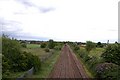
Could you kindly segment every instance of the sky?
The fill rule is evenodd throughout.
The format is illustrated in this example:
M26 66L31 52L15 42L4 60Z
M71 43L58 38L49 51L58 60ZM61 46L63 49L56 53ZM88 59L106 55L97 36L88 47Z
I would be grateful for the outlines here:
M120 0L0 0L0 24L2 33L7 34L7 35L18 39L29 40L47 40L52 39L56 41L72 41L85 42L91 40L89 41L99 42L97 41L103 42L107 42L108 39L111 43L112 42L118 41L118 1L120 1Z

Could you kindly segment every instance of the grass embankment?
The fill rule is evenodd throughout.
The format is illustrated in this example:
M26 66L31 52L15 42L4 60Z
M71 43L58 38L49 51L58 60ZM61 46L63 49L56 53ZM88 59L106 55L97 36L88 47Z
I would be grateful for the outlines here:
M31 78L47 78L52 70L54 66L54 65L56 62L59 56L60 52L61 51L55 50L54 51L54 52L52 56L44 62L41 64L41 70L36 73L35 75L31 76Z
M93 76L90 71L86 64L85 64L83 60L80 56L80 54L79 56L81 48L77 51L74 50L74 47L71 46L77 57L83 66L86 72L86 74L90 77L88 78L93 78ZM83 47L82 50L85 50Z
M52 69L53 69L54 65L58 58L60 53L60 50L51 49L53 50L49 50L53 52L53 55L48 58L48 59L41 63L41 69L38 71L33 75L27 78L47 78ZM50 52L46 52L45 49L46 48L40 48L40 45L36 44L27 44L27 48L23 48L23 51L30 52L34 55L41 57L39 58L45 57L45 56L50 54Z
M92 69L93 67L94 65L95 67L95 64L101 61L101 57L100 57L104 50L104 48L96 48L92 49L89 53L86 51L85 47L79 47L81 48L75 51L74 48L75 47L72 47L78 58L79 60L80 58L81 63L82 63L84 68L86 72L90 78L94 78L95 73L94 73ZM93 60L90 62L89 59ZM92 67L92 68L91 69L91 67Z
M86 68L85 69L90 78L94 78L95 73L90 69L90 66L95 62L96 64L97 60L99 63L101 60L101 58L100 57L104 50L104 48L96 48L92 49L89 53L87 53L85 48L84 47L80 47L80 51L79 54L77 54L79 58L82 62ZM92 63L86 62L85 61L85 57L81 58L80 55L81 54L83 54L81 53L86 54L90 57L93 58L91 57L95 57L96 60ZM94 65L93 64L93 66L94 66Z
M83 66L87 74L90 78L93 78L93 76L91 72L83 60L80 56L78 56L80 55L75 52L77 57Z

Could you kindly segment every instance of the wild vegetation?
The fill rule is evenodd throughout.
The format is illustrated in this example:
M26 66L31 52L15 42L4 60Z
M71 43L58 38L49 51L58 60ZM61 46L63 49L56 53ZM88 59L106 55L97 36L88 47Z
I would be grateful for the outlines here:
M74 50L76 54L80 56L80 60L81 58L84 64L85 64L88 69L92 74L95 78L107 78L115 80L120 78L118 75L120 75L120 44L116 43L112 44L104 44L100 42L96 43L89 41L87 41L86 44L87 45L83 47L82 45L72 44ZM77 46L81 47L79 48L81 49L76 49Z
M18 74L19 74L20 77L21 73L23 73L33 67L35 68L35 72L37 72L32 76L30 77L36 78L36 77L40 78L44 78L48 76L52 69L58 57L64 43L66 43L70 44L76 54L82 61L85 66L88 70L88 74L92 75L91 76L91 78L95 77L96 78L108 78L113 79L120 78L118 75L120 75L120 44L116 43L112 44L108 44L102 43L101 42L95 43L91 41L87 41L85 45L80 44L73 42L55 42L55 41L51 39L47 42L41 42L40 44L32 44L24 42L19 41L15 39L10 39L9 37L5 36L4 36L2 38L2 70L3 78L10 77L18 77L18 76L14 76ZM42 58L50 54L52 51L52 56L45 61L46 62L41 62L41 58ZM35 41L33 42L35 43ZM16 74L14 75L12 74Z
M39 70L41 65L40 59L36 56L31 54L31 53L26 52L21 50L21 45L18 41L14 39L10 39L9 37L3 36L2 39L2 77L4 78L9 77L13 77L10 75L14 73L26 71L33 67L35 68L35 71Z

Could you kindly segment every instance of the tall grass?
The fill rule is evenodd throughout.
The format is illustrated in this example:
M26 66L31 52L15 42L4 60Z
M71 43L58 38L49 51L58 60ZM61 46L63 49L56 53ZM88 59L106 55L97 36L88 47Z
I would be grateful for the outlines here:
M52 56L45 61L45 62L41 64L41 71L40 69L37 73L30 77L31 78L47 78L52 70L54 66L54 65L56 62L59 56L60 52L61 51L55 50Z

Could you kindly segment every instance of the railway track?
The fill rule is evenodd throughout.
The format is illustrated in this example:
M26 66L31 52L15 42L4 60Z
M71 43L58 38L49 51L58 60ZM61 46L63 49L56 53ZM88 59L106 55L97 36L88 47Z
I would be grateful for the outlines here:
M78 60L76 56L73 52L69 46L70 45L64 45L61 51L60 57L59 58L54 66L53 70L52 71L49 76L49 78L78 78L88 80L89 78L84 69L82 65L79 60Z

